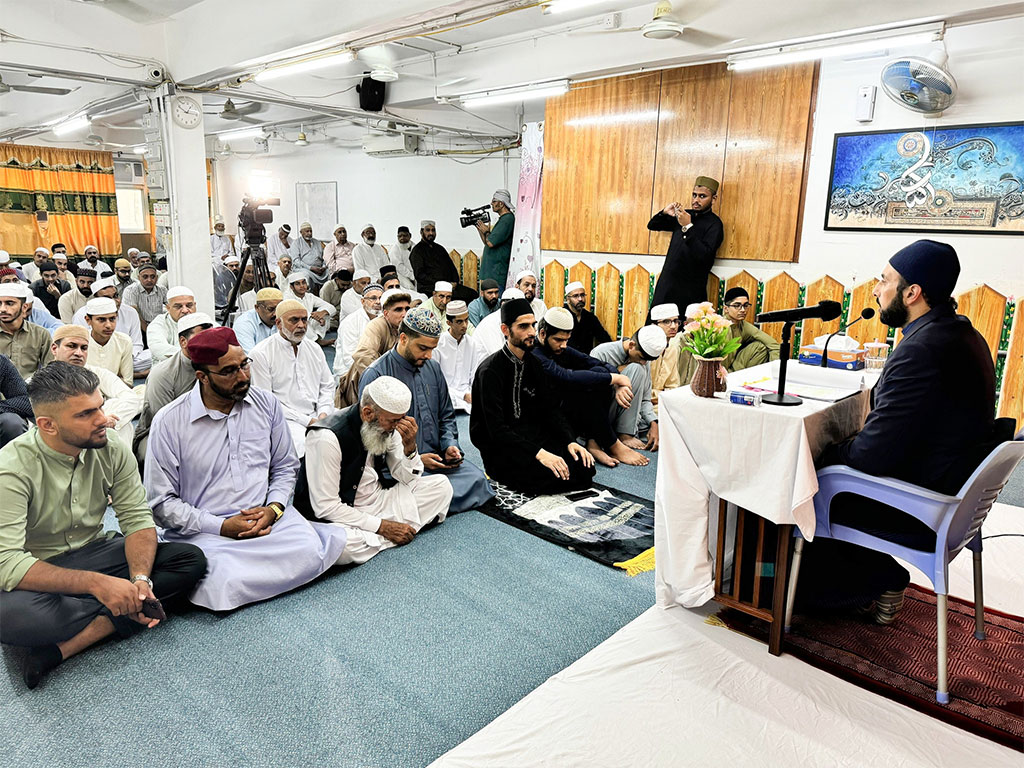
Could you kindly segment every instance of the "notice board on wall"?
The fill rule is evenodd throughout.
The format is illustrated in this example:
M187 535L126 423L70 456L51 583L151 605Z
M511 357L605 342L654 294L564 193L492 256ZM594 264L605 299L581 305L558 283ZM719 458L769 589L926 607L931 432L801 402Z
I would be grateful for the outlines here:
M334 229L338 221L337 181L328 182L296 182L296 221L293 236L297 236L299 226L307 221L312 225L314 237L321 240L330 241Z

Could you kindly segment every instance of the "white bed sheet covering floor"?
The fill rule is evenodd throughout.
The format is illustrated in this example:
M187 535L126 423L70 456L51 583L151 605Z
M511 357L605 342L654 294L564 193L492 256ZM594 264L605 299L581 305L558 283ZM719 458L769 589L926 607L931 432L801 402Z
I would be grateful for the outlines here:
M764 644L705 621L717 608L712 604L696 610L651 608L571 666L558 673L487 726L433 763L440 768L531 767L653 768L707 765L806 766L1023 766L1023 755L852 685L789 656L769 657ZM1018 615L1024 614L1024 585L1019 564L1024 561L1024 538L1004 536L985 540L985 605ZM985 536L1024 532L1024 509L996 504L986 524ZM969 553L953 562L950 593L968 598L973 594ZM915 574L914 583L929 585L927 579Z

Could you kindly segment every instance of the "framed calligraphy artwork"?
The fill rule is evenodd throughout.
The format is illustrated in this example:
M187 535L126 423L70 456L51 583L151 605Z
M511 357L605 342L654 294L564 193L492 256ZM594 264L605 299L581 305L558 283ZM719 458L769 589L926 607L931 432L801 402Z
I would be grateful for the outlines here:
M825 223L825 230L933 232L1024 235L1024 123L1000 123L886 131L843 133L835 135Z

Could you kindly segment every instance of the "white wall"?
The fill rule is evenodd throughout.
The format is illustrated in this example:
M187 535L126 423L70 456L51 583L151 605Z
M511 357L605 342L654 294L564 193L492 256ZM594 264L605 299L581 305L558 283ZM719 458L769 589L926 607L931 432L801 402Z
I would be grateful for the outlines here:
M417 241L420 219L432 219L437 221L438 242L449 250L482 252L476 229L460 229L458 219L461 208L478 206L489 202L494 191L506 186L506 165L501 156L459 158L462 162L480 160L469 165L442 157L422 156L371 158L360 150L307 147L284 155L243 159L217 160L218 200L229 233L234 233L239 209L253 170L268 171L280 184L281 207L273 209L275 225L268 228L268 237L282 223L290 223L296 231L295 182L338 181L339 222L347 227L349 239L358 243L360 230L369 222L375 225L379 242L386 245L394 241L398 225L407 225ZM507 161L507 182L514 195L518 184L519 159L516 155ZM316 231L313 235L328 242L333 233Z
M958 250L962 269L957 293L983 282L1007 295L1024 296L1024 237L1004 235L889 234L824 231L824 219L834 134L844 132L1022 120L1024 116L1024 93L1017 82L1024 71L1024 19L1017 19L953 28L946 33L948 66L959 84L959 99L940 119L926 118L896 104L878 89L874 121L863 125L854 119L854 99L859 86L879 83L878 75L888 56L853 62L834 61L822 63L800 251L799 264L728 260L718 261L713 272L725 278L744 268L763 281L784 269L802 282L812 282L826 273L848 286L877 275L889 257L902 246L923 236L948 242ZM544 251L544 263L556 258L567 267L581 260L595 267L609 261L621 269L640 263L650 270L659 271L664 258L606 254L586 254ZM916 49L899 53L923 53L928 49Z

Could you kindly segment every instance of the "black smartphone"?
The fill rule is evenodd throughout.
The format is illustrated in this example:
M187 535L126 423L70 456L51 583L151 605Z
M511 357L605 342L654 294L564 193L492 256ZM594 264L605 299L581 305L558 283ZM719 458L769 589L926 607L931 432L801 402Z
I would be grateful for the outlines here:
M572 492L564 495L569 501L578 501L599 496L599 492L592 490L582 490L580 491Z
M463 461L463 457L459 456L461 457L455 459L451 459L446 457L442 459L442 463L447 466L455 466L459 464Z
M142 603L142 614L150 619L166 620L166 614L160 601L154 598L145 598Z

